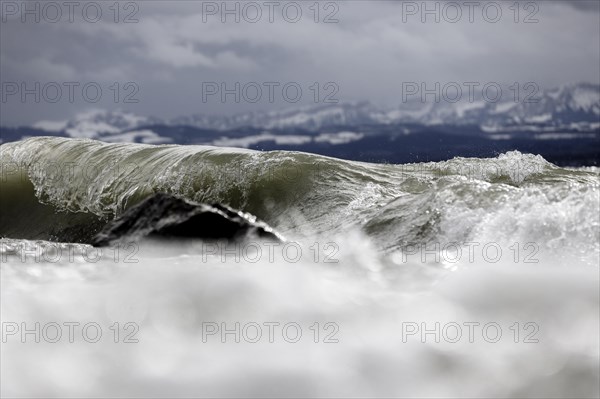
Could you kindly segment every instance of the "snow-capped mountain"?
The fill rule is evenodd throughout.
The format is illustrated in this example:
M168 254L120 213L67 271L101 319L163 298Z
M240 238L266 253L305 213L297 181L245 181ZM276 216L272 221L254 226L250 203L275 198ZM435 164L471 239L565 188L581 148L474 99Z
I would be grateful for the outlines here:
M205 129L228 130L244 127L252 127L266 129L275 129L298 128L315 131L325 127L382 124L416 123L427 125L449 124L456 125L475 125L492 130L514 130L515 126L564 127L571 127L576 124L582 128L595 128L589 124L599 123L600 115L600 85L586 84L579 84L538 92L520 90L518 94L508 88L503 88L503 94L498 101L486 101L481 98L474 98L472 102L464 95L462 101L455 102L445 101L441 96L438 102L429 102L411 101L391 109L379 109L367 102L309 106L265 113L250 113L235 115L231 117L210 117L199 115L171 120L170 124L194 126Z
M52 132L63 132L72 137L85 138L94 138L101 134L117 134L145 125L160 123L159 119L136 115L128 112L118 111L109 111L97 109L78 114L71 120L65 121L39 121L31 127Z
M425 103L414 101L389 109L380 109L367 102L315 105L268 112L252 112L228 116L203 115L199 114L166 120L135 115L129 112L94 110L78 115L70 121L39 121L33 128L54 132L63 132L70 137L99 138L127 138L120 135L143 129L138 135L143 135L150 141L159 140L150 134L152 125L185 126L214 131L227 131L244 128L272 130L299 129L316 132L324 128L335 127L352 127L370 125L386 125L406 123L428 125L479 125L484 131L493 132L522 130L529 131L545 131L564 128L587 131L600 129L600 85L579 84L539 92L528 99L526 94L520 94L520 98L514 98L514 92L507 90L500 101L494 102L476 98L471 102L466 98L457 102L441 101Z
M261 112L251 112L225 117L197 115L176 118L168 122L171 124L193 126L204 129L221 130L228 130L249 127L265 129L275 129L298 128L309 130L317 130L325 126L356 125L374 122L373 116L379 111L373 106L367 102L351 103L318 105L290 108L279 111Z
M600 122L600 85L580 84L545 91L541 91L531 96L524 93L519 94L520 98L514 98L515 92L505 93L511 98L496 102L486 101L480 99L470 102L459 102L454 104L446 102L435 103L423 116L414 121L429 124L467 124L478 125L487 130L513 130L517 127L526 126L544 128L561 128L578 126L582 128L594 128L593 124Z
M9 128L0 126L0 143L20 140L27 137L48 135L95 139L108 142L159 144L193 144L240 147L262 150L292 150L316 153L341 158L372 162L384 161L398 163L442 160L457 156L493 156L500 152L515 150L539 153L551 162L567 165L600 165L600 85L580 84L539 92L535 102L515 101L511 99L495 102L487 102L478 97L471 101L422 103L416 100L390 109L381 109L367 102L333 104L299 107L279 111L247 113L230 116L217 116L195 115L167 120L136 115L125 111L92 110L67 121L41 121L30 127Z

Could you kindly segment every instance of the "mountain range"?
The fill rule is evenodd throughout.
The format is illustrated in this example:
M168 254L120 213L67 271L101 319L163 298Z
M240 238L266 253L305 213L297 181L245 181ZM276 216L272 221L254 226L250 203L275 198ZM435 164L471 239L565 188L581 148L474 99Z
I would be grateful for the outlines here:
M78 115L67 121L39 121L31 126L12 128L0 126L0 139L4 142L14 141L33 136L47 135L95 139L110 142L134 142L150 144L196 144L241 147L265 150L280 149L313 152L331 156L375 162L410 162L426 160L436 161L455 156L489 156L510 149L540 153L548 159L563 164L597 164L600 151L600 85L583 83L540 91L528 101L505 96L503 101L494 102L476 98L471 101L406 102L395 108L381 108L367 102L313 105L266 112L251 112L227 116L195 114L166 120L155 117L142 116L123 111L92 110Z

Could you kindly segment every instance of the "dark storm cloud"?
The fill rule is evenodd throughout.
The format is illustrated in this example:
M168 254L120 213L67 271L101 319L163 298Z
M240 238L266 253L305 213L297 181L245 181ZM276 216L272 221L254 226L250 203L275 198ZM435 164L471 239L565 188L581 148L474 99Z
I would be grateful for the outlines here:
M95 24L78 18L74 23L22 22L14 18L2 22L0 40L1 50L0 69L3 82L98 82L104 89L104 96L96 103L83 101L48 103L9 101L2 104L2 124L30 123L43 119L67 119L76 113L91 107L112 109L125 108L141 114L167 117L195 113L233 113L247 110L277 108L291 105L280 98L273 103L202 101L202 82L281 82L297 82L306 90L301 102L310 101L310 84L334 82L340 87L335 97L341 101L367 100L384 105L400 104L401 85L403 81L421 81L434 82L496 81L505 83L535 81L542 87L582 81L598 82L600 36L595 2L537 2L536 23L525 24L521 21L528 13L522 2L518 24L508 7L514 2L502 2L504 14L500 21L492 23L482 18L481 7L477 10L475 22L469 22L465 16L455 23L442 20L437 24L430 15L424 24L419 14L405 16L402 2L338 1L335 15L339 23L315 23L304 2L305 17L297 23L286 22L279 13L272 24L265 18L256 23L221 23L219 16L202 16L202 2L140 2L134 17L140 22L127 24L110 21L113 16L105 7L105 18ZM115 103L110 85L133 82L138 86L137 103L122 103L123 89L120 85L120 101ZM331 10L321 10L321 20Z
M574 1L564 0L563 3L575 8L587 11L593 11L600 12L600 1L596 0L582 1Z

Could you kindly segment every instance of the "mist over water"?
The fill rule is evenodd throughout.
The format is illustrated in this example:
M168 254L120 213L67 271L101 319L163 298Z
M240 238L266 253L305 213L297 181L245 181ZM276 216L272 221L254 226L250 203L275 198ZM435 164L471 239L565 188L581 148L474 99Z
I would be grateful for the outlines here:
M598 168L562 169L537 156L512 152L491 159L457 158L445 162L402 165L365 164L300 153L252 151L192 146L150 146L52 138L38 138L1 146L3 210L0 231L1 278L3 334L2 363L2 396L25 396L292 397L304 396L489 397L598 397L599 393L599 343L600 185ZM82 244L95 228L153 192L166 192L200 202L220 202L257 215L284 235L286 243L244 242L236 244L192 242L167 243L152 241L101 249ZM33 331L39 322L39 344L34 333L22 335L23 326ZM56 326L58 322L63 336L54 344ZM77 322L70 341L68 322ZM20 330L6 335L16 325Z

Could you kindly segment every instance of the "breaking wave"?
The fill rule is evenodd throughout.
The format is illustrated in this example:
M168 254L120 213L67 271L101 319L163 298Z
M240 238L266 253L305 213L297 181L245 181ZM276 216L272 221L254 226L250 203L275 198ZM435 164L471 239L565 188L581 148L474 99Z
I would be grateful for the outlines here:
M110 144L89 140L41 137L0 146L2 185L0 203L4 211L0 219L0 236L9 238L40 239L67 242L85 242L109 220L153 193L164 192L200 202L221 203L252 213L281 231L296 237L335 234L355 226L367 233L381 250L393 251L415 243L480 241L491 240L508 245L512 242L539 242L551 249L567 248L581 258L597 252L600 239L598 218L600 185L598 168L572 169L560 168L535 155L509 152L490 159L458 158L442 162L397 165L360 163L304 153L279 151L259 152L248 150L200 146Z

